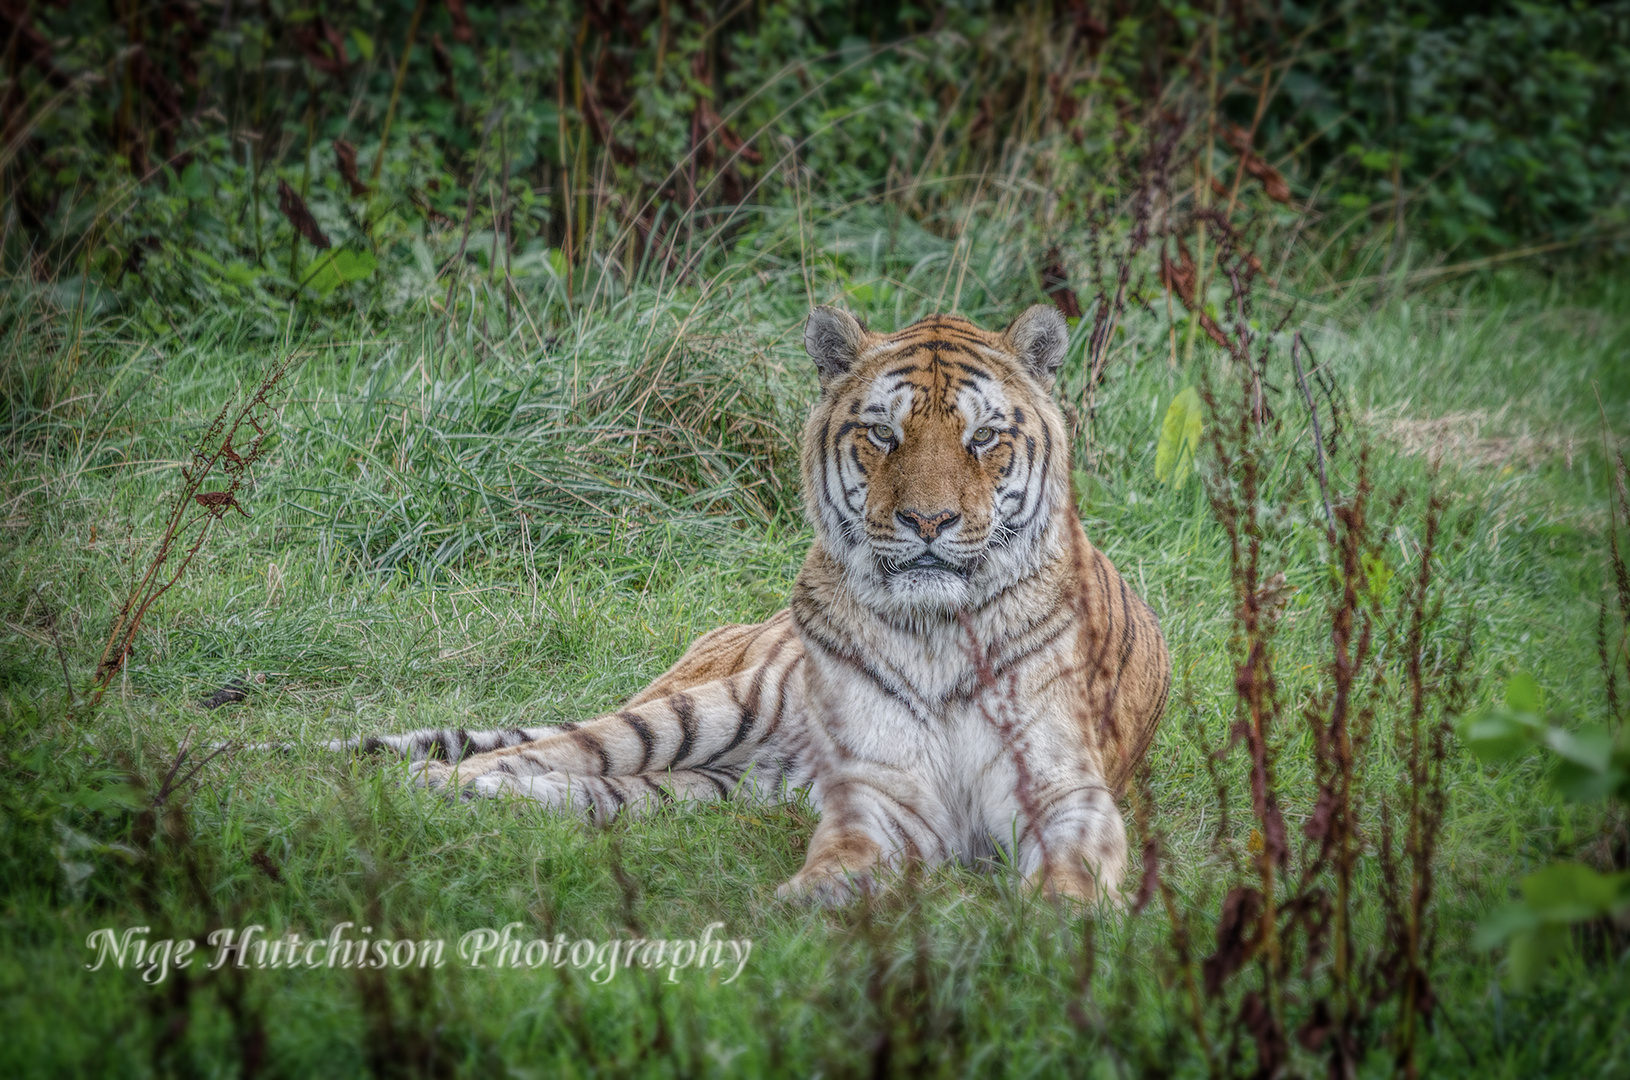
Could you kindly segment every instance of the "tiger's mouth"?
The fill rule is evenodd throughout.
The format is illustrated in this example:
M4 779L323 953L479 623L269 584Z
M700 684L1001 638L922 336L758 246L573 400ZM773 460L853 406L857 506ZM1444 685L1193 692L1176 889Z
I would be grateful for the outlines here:
M939 557L929 551L925 551L916 557L903 563L894 564L892 568L896 574L914 570L928 570L944 572L966 578L970 572L970 566L955 564Z

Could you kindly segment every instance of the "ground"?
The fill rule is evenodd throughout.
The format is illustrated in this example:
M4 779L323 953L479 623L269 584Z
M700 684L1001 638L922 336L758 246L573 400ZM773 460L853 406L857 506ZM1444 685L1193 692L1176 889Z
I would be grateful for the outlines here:
M523 325L495 342L430 323L329 325L281 340L225 315L203 315L171 337L128 339L111 325L8 354L0 682L7 764L0 918L0 999L14 1021L0 1054L7 1074L229 1072L233 1061L291 1075L350 1075L368 1066L541 1076L570 1072L849 1073L878 1065L1018 1074L1205 1072L1160 902L1139 914L1062 912L1026 895L1002 868L945 868L867 908L821 913L775 900L775 887L797 869L814 819L810 808L709 805L601 828L500 802L451 803L407 785L400 765L312 750L318 739L446 724L480 728L576 719L617 705L714 625L762 619L782 605L810 537L795 501L795 438L815 380L798 347L803 287L680 313L656 303L583 317L547 339ZM1419 510L1432 484L1446 495L1441 650L1469 627L1468 710L1486 706L1513 672L1532 671L1558 716L1605 716L1596 648L1612 481L1601 439L1630 422L1630 296L1622 279L1515 272L1403 298L1304 305L1298 317L1341 402L1344 484L1366 442L1378 490L1409 493L1383 557L1399 589L1420 549ZM1167 404L1203 373L1227 387L1223 360L1180 353L1157 318L1129 320L1076 451L1086 530L1162 617L1178 676L1172 707L1151 751L1142 828L1168 837L1162 872L1193 918L1194 953L1211 953L1218 900L1257 847L1238 752L1218 772L1233 815L1224 824L1206 762L1235 718L1227 541L1196 478L1179 489L1155 479L1156 446ZM1531 760L1489 770L1451 741L1436 887L1436 1012L1419 1051L1426 1073L1522 1076L1630 1070L1630 971L1574 958L1535 992L1515 995L1500 981L1500 955L1471 947L1472 930L1529 869L1595 850L1602 811L1561 802ZM420 940L520 922L529 938L696 937L711 922L755 945L740 979L694 973L669 983L636 969L600 986L587 973L445 969L431 974L284 971L178 975L151 989L132 972L87 971L86 936L99 927L153 926L155 939L256 923L310 937L345 919ZM265 457L191 565L145 617L129 661L93 710L89 690L112 616L151 557L186 451L221 407L287 354L296 356ZM1286 448L1306 444L1304 406L1287 385L1263 498L1295 519L1275 527L1266 570L1284 572L1285 621L1274 659L1284 711L1277 768L1293 833L1311 813L1312 751L1296 710L1324 684L1329 644L1318 488ZM273 739L302 749L218 755L144 820L181 746ZM1399 751L1379 734L1362 766L1374 791L1393 790ZM1380 914L1366 907L1354 927L1360 958L1381 949ZM1214 1026L1239 1007L1227 994L1205 1006ZM242 700L206 710L203 699L241 683ZM1375 724L1391 732L1402 703L1387 698ZM1379 795L1362 824L1379 835Z

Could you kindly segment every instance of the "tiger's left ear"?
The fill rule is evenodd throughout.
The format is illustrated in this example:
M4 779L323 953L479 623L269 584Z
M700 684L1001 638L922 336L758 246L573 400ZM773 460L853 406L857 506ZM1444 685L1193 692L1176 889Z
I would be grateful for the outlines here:
M824 305L813 307L805 327L805 349L815 363L823 392L831 388L849 372L866 340L866 329L847 311Z
M1008 344L1019 356L1033 375L1045 386L1050 386L1054 375L1064 360L1068 339L1068 325L1055 306L1038 304L1027 309L1007 329L1004 336Z

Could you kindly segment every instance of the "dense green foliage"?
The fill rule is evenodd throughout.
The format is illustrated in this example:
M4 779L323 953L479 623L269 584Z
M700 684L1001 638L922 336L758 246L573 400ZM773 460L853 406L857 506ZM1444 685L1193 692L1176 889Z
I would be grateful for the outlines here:
M177 306L275 306L298 291L310 302L419 313L461 300L469 280L563 276L580 292L621 288L642 275L688 274L804 202L895 208L942 237L954 231L968 194L1033 182L1057 191L1040 244L1070 242L1068 223L1119 182L1125 143L1156 105L1209 135L1192 184L1211 176L1268 208L1255 179L1237 186L1238 128L1252 141L1268 187L1351 241L1321 254L1341 277L1381 250L1389 267L1418 234L1432 251L1586 239L1623 249L1630 170L1630 4L1231 4L1219 23L1170 1L1005 9L972 2L920 10L819 1L705 8L664 3L455 5L359 0L302 9L282 2L227 6L217 15L187 3L107 5L73 1L18 8L13 28L0 185L4 269L104 303L141 308L154 328ZM285 212L284 188L312 214L305 242ZM318 232L336 248L313 250Z
M1305 147L1305 177L1330 177L1328 192L1338 205L1357 209L1390 208L1401 191L1408 199L1403 211L1433 245L1506 245L1624 229L1630 212L1630 131L1625 125L1630 58L1630 7L1622 4L1393 2L1351 5L1308 37L1306 60L1287 73L1284 97L1265 122L1269 146ZM1283 114L1284 130L1276 133L1276 113Z

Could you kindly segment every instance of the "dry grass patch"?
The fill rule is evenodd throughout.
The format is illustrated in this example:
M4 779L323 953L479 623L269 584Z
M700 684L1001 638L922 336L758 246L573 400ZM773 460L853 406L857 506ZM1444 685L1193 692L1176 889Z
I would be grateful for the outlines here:
M1405 454L1424 457L1435 467L1446 464L1458 468L1532 468L1560 456L1571 470L1576 450L1582 449L1579 436L1558 432L1504 431L1509 405L1492 414L1485 410L1462 411L1429 418L1401 416L1394 409L1372 410L1365 415L1365 424L1383 440L1395 445Z

